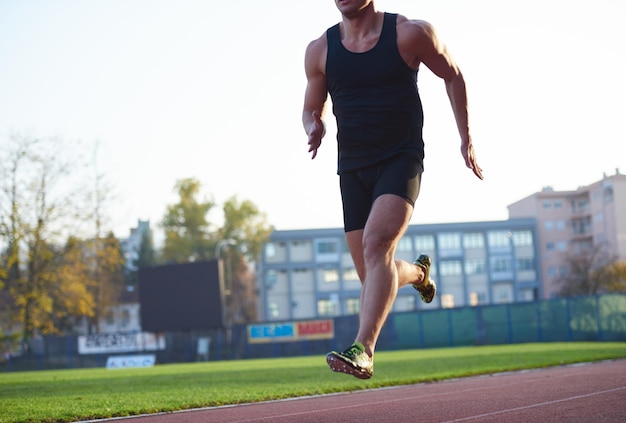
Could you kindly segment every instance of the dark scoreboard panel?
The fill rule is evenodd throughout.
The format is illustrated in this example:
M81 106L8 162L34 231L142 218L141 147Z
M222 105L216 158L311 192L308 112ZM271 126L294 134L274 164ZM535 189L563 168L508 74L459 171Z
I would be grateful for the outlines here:
M222 274L219 260L212 261L165 265L139 269L138 274L141 324L142 330L155 332L199 330L223 328L224 324L224 310Z

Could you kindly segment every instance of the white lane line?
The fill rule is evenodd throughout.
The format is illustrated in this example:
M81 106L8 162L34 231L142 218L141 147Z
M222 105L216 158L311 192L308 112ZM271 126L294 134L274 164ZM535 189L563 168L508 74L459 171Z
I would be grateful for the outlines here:
M512 412L518 411L551 405L569 401L571 401L589 397L618 391L625 390L626 386L612 389L594 392L586 394L540 403L500 410L498 411L487 413L446 421L441 423L450 423L466 421Z

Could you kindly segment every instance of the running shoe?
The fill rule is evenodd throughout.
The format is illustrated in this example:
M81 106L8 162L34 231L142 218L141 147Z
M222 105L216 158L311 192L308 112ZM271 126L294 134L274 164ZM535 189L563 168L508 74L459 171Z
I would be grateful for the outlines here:
M429 273L432 261L428 255L422 254L415 260L414 264L422 268L424 272L424 282L419 284L417 283L411 284L418 292L423 302L428 303L432 302L436 294L436 285L434 281L430 278Z
M360 379L368 379L372 377L373 373L373 360L365 353L363 344L355 342L346 350L340 353L333 351L327 354L327 362L332 371L341 372L352 375Z

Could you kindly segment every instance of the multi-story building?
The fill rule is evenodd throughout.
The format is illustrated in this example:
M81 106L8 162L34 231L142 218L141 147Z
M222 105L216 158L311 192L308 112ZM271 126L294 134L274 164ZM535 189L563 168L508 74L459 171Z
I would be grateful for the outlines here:
M621 175L617 169L615 175L604 175L603 179L590 185L581 187L571 191L556 191L549 187L522 199L508 206L509 218L534 218L537 223L539 253L541 257L541 279L543 283L543 297L548 298L557 296L561 287L559 281L568 271L566 258L568 254L575 254L595 246L604 246L609 254L623 260L626 259L626 175Z
M410 225L397 247L396 258L412 261L421 253L429 254L433 259L431 274L438 284L438 295L431 305L422 303L416 291L410 286L401 288L394 304L394 311L405 311L421 309L537 300L541 294L539 272L540 266L536 240L536 223L534 219L512 219L505 221L477 222L422 225ZM359 312L360 282L346 244L342 228L274 231L265 246L258 271L259 317L261 321L293 320L354 314Z
M101 333L112 333L137 332L141 330L140 313L140 305L138 301L138 294L136 290L136 285L130 275L137 271L137 262L142 241L146 235L152 237L149 221L138 220L137 227L130 229L129 237L120 239L120 247L125 260L125 270L127 274L127 284L123 293L121 293L118 304L110 308L100 322L100 329Z

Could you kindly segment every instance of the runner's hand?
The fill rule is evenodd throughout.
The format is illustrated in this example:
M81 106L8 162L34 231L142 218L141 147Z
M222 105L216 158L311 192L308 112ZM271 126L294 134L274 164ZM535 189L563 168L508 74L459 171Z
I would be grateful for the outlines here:
M308 152L312 152L312 160L316 157L318 148L320 147L322 139L325 134L325 126L321 118L321 114L317 111L312 112L313 121L309 128L308 135L308 142L309 148Z

